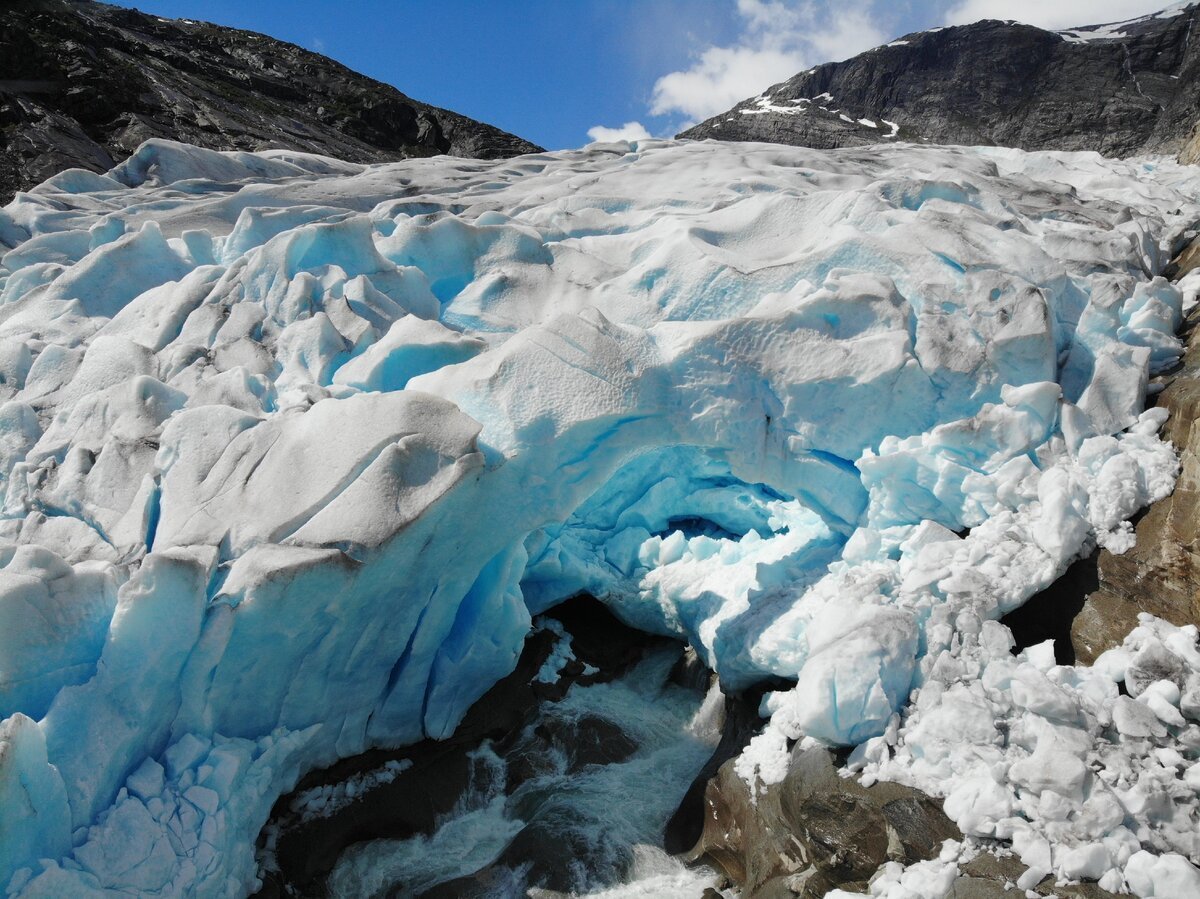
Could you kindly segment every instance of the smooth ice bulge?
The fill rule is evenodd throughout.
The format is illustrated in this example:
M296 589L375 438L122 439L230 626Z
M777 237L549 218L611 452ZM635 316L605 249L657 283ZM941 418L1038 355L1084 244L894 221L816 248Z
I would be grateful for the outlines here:
M1096 155L896 146L850 151L647 141L493 162L441 158L365 167L297 153L224 154L153 140L107 177L60 175L0 210L0 469L5 491L0 533L0 801L10 813L0 834L0 878L13 894L61 897L111 889L215 896L249 892L256 882L253 843L274 801L306 771L372 747L449 736L471 703L514 666L533 614L583 589L599 595L628 623L689 640L730 687L778 674L800 684L771 698L772 725L743 761L747 772L769 779L789 738L853 745L880 776L904 735L895 717L915 686L1000 664L962 649L1098 542L1118 552L1130 544L1129 516L1172 488L1177 460L1143 407L1147 376L1177 358L1182 295L1156 273L1199 211L1196 173L1169 163L1103 160ZM1128 884L1158 883L1154 865L1110 847L1049 871L1121 866ZM1141 706L1179 708L1169 687L1154 687Z

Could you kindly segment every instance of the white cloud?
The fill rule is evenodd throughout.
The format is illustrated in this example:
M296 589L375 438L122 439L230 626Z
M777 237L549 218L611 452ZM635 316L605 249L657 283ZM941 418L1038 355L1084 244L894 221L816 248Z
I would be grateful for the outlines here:
M670 73L656 81L651 104L651 114L658 115L679 112L694 120L705 119L727 109L739 101L756 94L771 85L788 78L805 68L805 57L798 53L747 47L709 47L703 51L696 63L689 70Z
M639 121L630 121L616 128L612 128L598 125L588 129L587 134L592 141L597 142L631 141L646 139L652 136Z
M886 41L886 34L867 0L836 5L814 3L809 0L736 0L743 31L732 46L709 46L698 52L690 68L660 77L653 88L650 111L652 115L681 114L693 120L708 118L817 63L844 59Z
M1053 0L964 0L948 10L947 17L948 24L964 24L984 19L1015 20L1047 29L1064 29L1074 26L1122 21L1158 11L1166 4L1166 0Z

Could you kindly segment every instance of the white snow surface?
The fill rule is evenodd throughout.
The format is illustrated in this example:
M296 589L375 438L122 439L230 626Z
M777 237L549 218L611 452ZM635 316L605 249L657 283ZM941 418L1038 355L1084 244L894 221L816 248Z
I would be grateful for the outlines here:
M1083 551L1131 546L1130 515L1172 489L1177 458L1156 435L1162 414L1142 411L1148 375L1178 358L1182 293L1157 275L1181 233L1200 217L1200 171L1159 160L1106 160L1093 154L891 145L829 152L769 145L637 141L494 162L441 158L365 167L292 152L220 153L154 140L106 176L71 170L14 199L0 219L0 472L5 492L0 532L0 882L21 896L238 895L256 887L253 844L274 802L306 771L367 749L450 735L472 701L513 667L534 615L584 589L633 625L690 640L731 689L777 674L799 685L770 699L771 724L742 762L768 780L792 737L854 746L861 771L934 787L969 833L1011 839L1024 859L1060 873L1117 878L1146 897L1193 876L1197 741L1195 633L1148 620L1120 654L1091 670L1055 668L1040 647L1014 659L992 621L1052 582ZM1157 640L1184 666L1122 699L1115 684Z

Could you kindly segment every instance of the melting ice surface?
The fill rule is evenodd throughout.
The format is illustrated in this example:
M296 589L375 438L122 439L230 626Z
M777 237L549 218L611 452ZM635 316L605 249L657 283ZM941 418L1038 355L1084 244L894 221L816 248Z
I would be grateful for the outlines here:
M1180 291L1156 275L1180 234L1200 217L1200 174L1172 163L991 149L887 147L829 152L773 146L637 142L495 162L434 159L367 167L285 152L222 154L151 141L106 176L66 171L0 211L0 467L5 489L0 546L0 878L14 895L85 896L111 891L212 896L245 893L256 885L253 843L274 801L306 771L367 749L450 735L468 706L514 665L533 614L586 589L635 626L689 640L731 689L777 674L799 685L770 699L771 725L743 761L747 774L770 780L794 737L857 747L856 765L946 794L983 776L950 749L937 768L909 729L957 689L1008 690L989 623L1053 581L1080 552L1131 545L1130 515L1172 489L1177 459L1156 436L1162 413L1142 411L1147 377L1179 356ZM1056 827L1093 796L1090 784L1021 783L1020 759L1080 738L1109 745L1117 682L1157 640L1138 634L1098 687L1026 658L1068 698L1048 707L1035 677L1020 712L1038 718L1088 697L1094 712L1039 730L1033 725L983 772L1010 797L949 802L965 830L1014 840L1028 864L1119 879L1146 897L1168 889L1138 845L1189 877L1188 848L1167 839L1196 815L1178 784L1140 806L1128 796L1078 829ZM1194 761L1193 664L1182 629L1174 674L1119 720L1154 712L1113 757L1175 783Z

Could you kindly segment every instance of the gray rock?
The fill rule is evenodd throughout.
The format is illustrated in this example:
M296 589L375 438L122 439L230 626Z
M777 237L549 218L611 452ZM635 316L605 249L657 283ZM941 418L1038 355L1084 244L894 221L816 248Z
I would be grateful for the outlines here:
M982 853L961 868L961 875L948 899L1001 899L1014 899L1023 894L1018 890L1004 891L1004 884L1009 883L1015 884L1027 869L1014 855L997 856L991 853ZM1103 889L1094 883L1084 882L1065 885L1057 885L1053 877L1047 876L1035 888L1035 893L1045 896L1057 896L1061 899L1118 899L1117 895Z
M841 62L823 64L765 91L768 107L798 112L769 111L754 97L682 133L679 137L772 142L826 148L861 146L883 141L892 129L883 120L898 124L897 140L953 144L1018 146L1027 149L1094 150L1110 156L1180 152L1200 114L1200 96L1194 88L1200 69L1200 45L1188 38L1200 10L1194 6L1178 16L1137 20L1109 38L1084 41L1014 22L987 21L914 34Z

